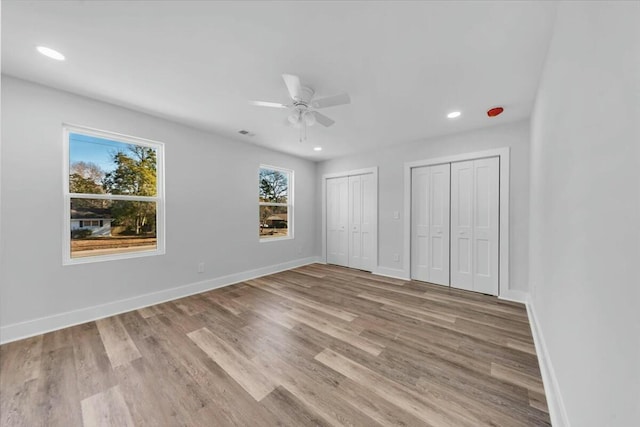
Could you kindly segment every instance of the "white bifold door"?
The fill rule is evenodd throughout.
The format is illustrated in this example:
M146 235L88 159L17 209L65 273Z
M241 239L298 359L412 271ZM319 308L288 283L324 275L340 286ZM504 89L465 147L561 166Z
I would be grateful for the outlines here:
M349 204L348 208L349 224L349 229L348 233L349 237L349 267L364 270L372 271L373 267L373 251L375 246L373 241L375 224L374 223L376 206L374 204L375 183L373 174L363 174L365 175L348 176L349 190Z
M499 286L498 278L499 236L499 158L488 158L477 160L453 163L451 167L451 287L459 288L498 296Z
M370 271L373 270L375 245L376 209L375 196L377 191L373 173L345 177L326 179L327 251L327 263Z
M349 260L349 255L348 219L349 199L348 192L349 188L348 181L348 177L326 179L326 199L327 253L327 263L348 266Z
M440 165L412 168L411 185L411 278L417 280L495 295L499 294L499 159L495 157Z
M449 231L450 209L450 164L446 164L412 169L412 201L411 278L419 280L448 286L450 282L449 271Z

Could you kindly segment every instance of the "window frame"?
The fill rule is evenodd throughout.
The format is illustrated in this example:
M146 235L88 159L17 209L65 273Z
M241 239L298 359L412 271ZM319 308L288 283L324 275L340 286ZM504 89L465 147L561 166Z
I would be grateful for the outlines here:
M63 123L62 127L63 133L63 232L62 247L63 265L72 265L153 256L166 254L165 245L165 184L164 143L114 132L100 130L83 126ZM80 134L124 143L152 148L156 150L156 196L149 196L77 193L70 193L69 173L70 169L70 149L69 138L72 133ZM117 254L99 255L71 258L71 228L70 209L71 199L79 199L95 199L152 202L156 202L156 249L152 250L127 252Z
M294 239L294 170L265 164L260 164L258 170L258 218L260 218L260 207L265 206L282 206L287 207L287 236L277 237L262 237L258 235L260 244L261 243L273 242ZM282 203L264 202L260 201L260 171L262 169L278 171L288 176L287 203Z

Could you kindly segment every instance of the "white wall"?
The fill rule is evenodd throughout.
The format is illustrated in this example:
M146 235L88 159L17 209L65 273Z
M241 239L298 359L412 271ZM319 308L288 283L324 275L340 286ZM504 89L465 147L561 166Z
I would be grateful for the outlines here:
M410 255L404 253L403 199L404 183L404 163L425 159L511 146L510 243L511 250L510 269L510 289L528 291L528 242L529 162L529 125L527 120L514 123L507 124L459 134L389 147L357 155L321 162L318 167L318 176L325 174L345 171L375 166L379 166L379 266L385 269L393 269L399 275L403 274L403 260ZM321 193L318 186L318 212L321 208ZM399 211L399 219L393 219L393 211ZM399 261L395 262L393 258L394 254L399 254ZM319 230L318 241L320 245L322 237Z
M316 164L239 141L227 139L123 108L3 76L2 81L2 188L0 284L0 323L5 333L3 340L10 339L12 325L76 310L81 310L197 282L284 263L316 255ZM165 142L166 171L166 255L62 267L63 186L62 122L95 128ZM295 170L295 239L265 243L258 242L258 169L260 162ZM206 262L205 274L197 274L198 262ZM93 313L104 315L109 310L94 309ZM92 314L90 309L83 312L84 316Z
M540 85L531 125L530 283L533 296L532 303L555 382L546 386L550 405L557 406L558 425L588 427L640 425L640 281L638 271L640 260L640 63L640 5L636 2L566 2L559 5L556 26Z

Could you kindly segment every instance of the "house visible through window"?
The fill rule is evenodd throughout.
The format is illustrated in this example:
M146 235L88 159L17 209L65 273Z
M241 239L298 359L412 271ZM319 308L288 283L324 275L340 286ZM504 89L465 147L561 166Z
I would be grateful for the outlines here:
M102 227L104 223L104 220L79 220L79 228L90 227Z
M269 166L261 166L259 172L259 236L261 241L274 240L293 237L293 171Z
M64 264L105 260L164 253L163 219L164 213L162 168L163 144L99 131L73 127L65 127L65 149L68 154L65 160L65 241Z

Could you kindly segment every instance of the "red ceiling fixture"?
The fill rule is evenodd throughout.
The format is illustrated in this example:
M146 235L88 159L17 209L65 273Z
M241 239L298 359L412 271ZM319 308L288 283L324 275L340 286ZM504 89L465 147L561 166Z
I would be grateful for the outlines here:
M504 110L504 108L502 107L496 107L489 109L487 112L488 117L495 117L502 113Z

